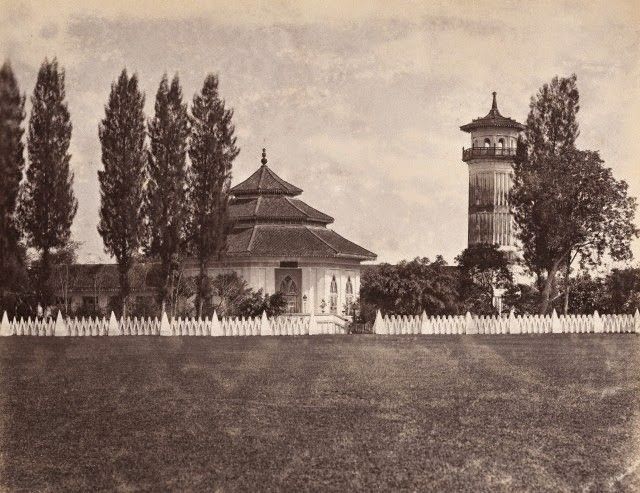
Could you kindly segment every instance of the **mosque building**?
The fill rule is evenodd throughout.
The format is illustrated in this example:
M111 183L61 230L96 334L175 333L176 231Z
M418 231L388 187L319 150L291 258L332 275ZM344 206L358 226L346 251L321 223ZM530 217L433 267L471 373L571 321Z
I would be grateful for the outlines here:
M360 262L376 260L375 254L343 237L327 227L335 220L330 216L312 207L300 199L301 189L279 177L267 164L266 150L263 149L260 168L230 190L232 196L229 213L233 228L228 237L227 248L220 261L210 263L209 274L210 279L223 272L235 271L255 290L261 289L266 293L282 292L287 300L289 313L331 313L350 316L353 304L360 294Z

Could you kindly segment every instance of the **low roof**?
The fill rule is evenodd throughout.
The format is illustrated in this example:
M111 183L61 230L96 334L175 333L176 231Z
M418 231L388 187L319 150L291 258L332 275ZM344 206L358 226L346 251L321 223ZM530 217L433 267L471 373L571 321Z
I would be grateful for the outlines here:
M238 228L229 234L225 256L230 257L242 256L295 257L348 258L360 261L365 260L375 260L375 254L352 242L331 230L321 226L301 225L293 225L287 226L279 225L259 224L244 228Z
M117 292L119 288L119 276L117 264L72 264L68 265L57 265L53 267L50 279L55 291L68 289L72 292L84 291L90 294L108 291ZM159 268L158 263L137 263L132 266L129 277L132 290L136 291L155 290L159 285Z

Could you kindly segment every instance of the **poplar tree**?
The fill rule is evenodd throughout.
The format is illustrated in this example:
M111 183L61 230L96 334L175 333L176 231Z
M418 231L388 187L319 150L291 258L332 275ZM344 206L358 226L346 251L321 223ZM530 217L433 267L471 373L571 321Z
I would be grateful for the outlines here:
M148 180L145 199L145 215L147 223L146 253L160 258L160 283L159 302L170 302L170 284L179 266L181 249L184 245L184 225L186 210L186 157L189 133L189 122L186 104L182 103L182 91L177 74L169 84L165 73L160 83L156 96L155 115L148 123L151 148L147 162L148 170Z
M144 95L139 91L137 75L128 76L124 68L117 81L112 84L104 118L99 125L99 137L102 149L102 161L104 169L98 172L101 195L100 220L98 230L103 239L105 251L115 257L118 265L120 292L123 314L126 314L127 301L130 291L129 272L133 264L135 256L139 251L143 237L143 224L141 216L144 194L145 171L147 152L145 141Z
M554 78L550 84L545 84L531 101L525 136L519 143L514 165L514 185L509 198L518 228L516 233L522 244L524 260L529 269L536 274L541 297L539 307L541 314L549 311L553 295L556 291L557 275L564 268L566 277L565 292L567 296L569 270L572 263L577 257L582 264L597 264L605 253L615 260L631 259L630 241L639 233L633 222L636 204L635 199L628 196L628 183L614 178L611 168L606 168L597 151L577 150L575 143L579 133L576 115L579 109L579 95L576 82L576 75L566 78Z
M226 246L226 240L230 227L228 216L228 206L232 164L239 152L234 135L235 129L231 122L234 111L225 108L225 102L219 97L217 76L209 74L205 79L201 93L194 96L191 111L191 120L192 130L189 149L191 165L188 175L188 200L189 212L188 239L191 250L197 259L199 272L197 280L196 306L199 315L202 315L203 305L210 295L210 289L207 273L208 262L213 257L219 258Z
M63 248L68 244L70 237L70 229L77 210L77 201L73 193L73 174L69 168L70 158L69 149L72 127L65 97L65 77L64 70L59 68L55 58L51 61L45 60L40 67L34 92L31 98L32 108L29 121L27 144L29 163L26 173L26 179L22 189L19 210L21 223L28 245L40 252L40 276L39 289L43 303L49 303L51 294L47 288L51 269L50 263L52 250Z
M18 85L9 62L7 60L0 69L0 272L4 274L0 281L0 297L11 281L8 269L18 258L18 244L20 237L16 217L16 209L20 183L24 166L24 146L21 139L24 132L22 125L25 116L24 109L25 97L20 94Z

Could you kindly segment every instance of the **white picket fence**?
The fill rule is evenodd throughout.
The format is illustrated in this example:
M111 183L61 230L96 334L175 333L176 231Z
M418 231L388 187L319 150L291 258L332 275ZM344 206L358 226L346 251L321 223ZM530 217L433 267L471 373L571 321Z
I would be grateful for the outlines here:
M463 316L440 316L430 317L425 314L414 316L382 316L379 310L372 329L375 334L531 334L556 333L640 333L640 314L637 309L634 315L600 315L597 311L591 315L557 315L555 309L551 315L529 315L519 316L512 313L507 316L473 316L469 313Z
M290 315L268 318L264 312L261 317L247 318L219 318L215 312L211 318L197 319L177 319L169 320L165 312L161 318L125 318L118 320L112 312L110 317L96 318L64 318L59 312L56 319L38 319L24 318L10 320L5 311L0 323L0 336L140 336L144 335L171 336L241 336L343 334L347 332L347 321L335 315Z
M347 333L347 321L334 315L291 315L269 318L263 313L262 317L246 318L218 318L217 314L205 319L168 319L166 313L160 318L125 318L118 320L113 313L107 318L63 318L59 312L57 319L9 319L5 311L0 323L0 336L144 336L241 336L343 334ZM550 316L532 315L517 316L512 313L505 317L493 316L473 316L469 313L463 316L428 316L424 313L416 316L382 316L378 310L373 327L374 334L428 334L433 335L456 334L532 334L555 333L640 333L640 313L636 310L635 315L599 315L597 311L591 315L559 315L554 311Z

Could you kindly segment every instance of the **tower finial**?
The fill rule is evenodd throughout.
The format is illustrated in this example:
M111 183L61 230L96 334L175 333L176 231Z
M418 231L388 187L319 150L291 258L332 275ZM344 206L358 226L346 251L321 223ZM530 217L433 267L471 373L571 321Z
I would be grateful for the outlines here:
M267 163L266 152L266 148L263 148L262 151L262 157L261 161L262 165L266 165Z
M497 94L494 90L492 93L493 97L493 100L491 109L488 115L486 116L491 117L499 117L501 116L497 105L497 97L496 99Z

